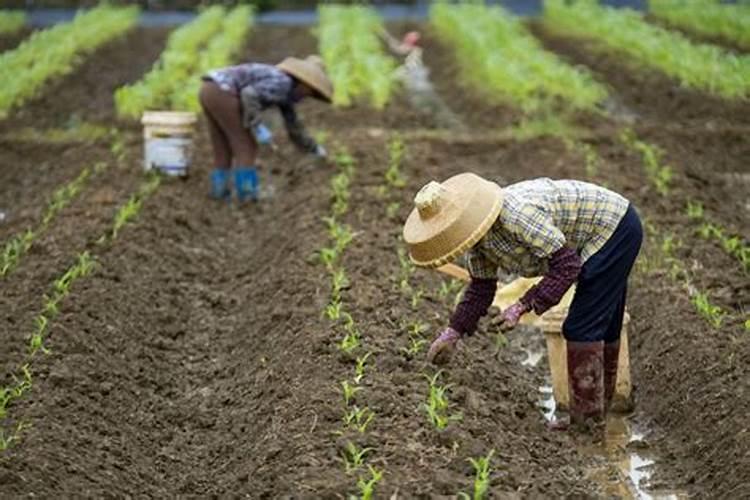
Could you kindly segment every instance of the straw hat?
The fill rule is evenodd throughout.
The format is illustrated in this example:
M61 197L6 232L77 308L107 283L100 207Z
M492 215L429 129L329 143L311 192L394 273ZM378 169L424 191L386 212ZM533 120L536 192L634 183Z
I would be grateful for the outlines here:
M472 173L463 173L452 177L441 183L431 181L420 190L414 198L415 208L408 217L403 230L403 236L409 248L411 260L418 266L427 267L438 267L454 259L477 243L487 232L499 215L504 197L501 187Z
M326 74L323 62L319 56L311 55L304 59L289 57L285 58L277 67L314 89L320 98L327 102L331 102L333 93L333 84Z

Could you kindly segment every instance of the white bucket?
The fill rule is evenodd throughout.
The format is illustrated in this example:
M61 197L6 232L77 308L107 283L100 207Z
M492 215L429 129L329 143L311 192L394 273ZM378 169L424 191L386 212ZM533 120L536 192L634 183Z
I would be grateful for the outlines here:
M150 111L144 113L141 122L144 127L144 170L149 171L155 169L168 175L177 176L187 176L193 142L194 126L197 120L196 114L191 112Z

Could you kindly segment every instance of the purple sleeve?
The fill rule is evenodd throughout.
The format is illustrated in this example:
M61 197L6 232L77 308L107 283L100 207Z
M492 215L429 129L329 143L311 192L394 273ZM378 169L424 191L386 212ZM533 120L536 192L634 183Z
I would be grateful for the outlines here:
M571 285L577 280L582 266L582 260L574 248L564 247L550 255L548 272L539 283L528 291L520 300L528 308L536 313L541 314L558 304Z
M486 314L494 299L497 283L497 279L488 279L472 278L471 282L464 293L463 298L456 308L451 318L449 326L463 335L472 335L476 329L479 319Z

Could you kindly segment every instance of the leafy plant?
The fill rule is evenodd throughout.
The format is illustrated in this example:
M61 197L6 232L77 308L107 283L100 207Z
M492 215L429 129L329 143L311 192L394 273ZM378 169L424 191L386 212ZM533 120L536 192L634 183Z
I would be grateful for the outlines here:
M386 55L378 36L383 27L382 22L373 9L361 6L323 5L318 7L319 21L317 32L319 40L319 49L334 87L333 103L338 106L350 106L357 98L366 98L370 105L377 109L382 109L388 102L395 82L394 73L396 66L394 59Z
M556 32L595 40L603 50L615 50L625 55L635 64L660 71L677 80L683 85L701 90L729 99L744 99L750 94L750 57L743 55L734 55L714 45L695 43L678 33L658 27L646 21L641 13L628 9L616 9L603 6L592 0L544 0L544 20L548 29ZM701 14L700 22L704 22Z
M477 459L471 458L468 459L475 471L475 476L473 492L471 496L465 493L460 493L459 497L468 500L481 500L485 498L488 492L490 484L490 472L491 460L495 450L491 449L487 456L478 458Z
M382 479L383 473L371 466L368 466L370 474L370 479L360 478L358 479L357 486L359 489L360 496L355 498L359 498L359 500L372 500L377 483Z
M689 218L695 220L700 220L704 218L704 210L703 206L701 202L697 201L688 200L687 205L686 213Z
M532 113L563 107L580 110L593 109L608 96L605 87L595 81L590 73L566 64L554 54L545 50L519 19L497 6L488 7L478 3L449 4L440 2L433 5L430 10L430 19L439 36L452 46L468 79L483 89L489 98L510 105L519 105L525 112Z
M22 11L0 11L0 35L5 35L3 36L11 35L21 30L26 24L27 18L25 13Z
M345 406L349 406L353 400L356 394L361 391L361 387L351 384L347 380L341 381L341 389L342 395L344 399Z
M354 382L358 384L363 378L365 374L366 363L368 359L372 354L372 352L369 352L364 355L357 358L356 361L355 373Z
M461 420L462 417L460 413L449 414L450 403L446 395L447 390L450 388L450 384L444 386L439 384L439 378L442 373L442 369L431 377L426 375L429 383L429 389L428 402L423 406L427 414L428 420L436 430L441 431L445 429L451 422Z
M342 455L344 462L347 475L352 473L364 465L364 459L366 454L373 450L373 448L365 447L360 449L356 444L351 441L348 441L345 449Z
M343 419L346 426L362 433L366 432L367 427L373 421L375 414L367 407L359 408L356 406L352 406L345 414Z
M750 48L750 12L747 8L742 6L703 0L649 0L649 12L658 18L664 20L670 25L688 30L700 35L711 36L717 36L727 40L733 41L746 48Z
M395 135L388 143L389 164L385 174L385 178L388 186L399 189L405 187L406 183L406 179L401 170L401 165L405 156L406 148L405 144L400 135Z
M663 152L656 146L638 139L633 130L628 128L622 131L620 138L623 143L637 152L641 155L644 169L649 179L659 193L665 196L669 194L669 190L673 175L673 171L670 166L661 164L661 159Z
M423 339L415 337L409 337L409 345L400 349L405 354L407 358L411 359L417 356L421 351L427 341Z
M89 54L107 42L120 36L134 26L139 14L138 7L117 8L103 5L85 12L81 11L71 22L59 24L51 28L33 33L16 48L0 54L0 66L3 70L0 74L0 118L5 118L12 108L22 104L37 95L51 79L69 74L85 60L83 56Z
M719 328L722 324L725 313L720 307L710 303L710 301L707 294L702 292L697 292L692 296L691 301L700 315L712 326L715 328Z

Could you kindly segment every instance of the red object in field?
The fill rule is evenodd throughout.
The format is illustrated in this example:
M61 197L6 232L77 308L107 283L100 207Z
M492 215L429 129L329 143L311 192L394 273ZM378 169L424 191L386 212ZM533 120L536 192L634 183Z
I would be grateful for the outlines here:
M415 47L417 44L421 37L420 33L416 31L412 31L405 34L402 40L402 44L411 47Z

